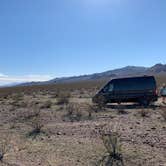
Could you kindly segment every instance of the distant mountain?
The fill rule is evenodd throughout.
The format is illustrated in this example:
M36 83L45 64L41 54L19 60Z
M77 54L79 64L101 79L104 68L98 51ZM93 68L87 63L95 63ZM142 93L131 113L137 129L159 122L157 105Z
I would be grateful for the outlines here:
M89 75L76 76L72 77L57 78L50 81L49 82L53 83L70 82L80 81L91 80L103 79L110 78L125 76L134 75L139 75L147 71L147 68L143 67L128 66L123 68L122 68L108 71L100 73L97 73Z
M148 72L157 74L161 73L159 74L164 73L166 72L166 64L164 65L160 63L161 64L157 64L150 68L149 68Z
M43 82L34 82L21 84L22 86L35 85L53 84L58 83L68 83L82 81L98 80L103 79L108 79L120 77L136 76L147 75L152 75L165 74L166 76L166 65L164 64L157 64L153 66L148 68L146 67L133 66L129 66L113 70L110 70L105 72L92 74L88 75L76 76L70 77L56 78L49 81Z

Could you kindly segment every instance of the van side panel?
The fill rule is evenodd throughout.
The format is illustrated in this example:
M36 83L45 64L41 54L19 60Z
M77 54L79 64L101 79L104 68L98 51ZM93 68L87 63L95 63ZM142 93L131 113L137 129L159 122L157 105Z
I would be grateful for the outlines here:
M153 76L144 77L136 77L132 78L116 79L112 80L107 86L109 86L109 84L113 84L114 85L114 89L113 92L109 93L108 92L103 95L108 99L108 103L109 101L114 102L139 102L140 99L144 99L145 98L150 101L155 101L157 100L157 96L155 95L156 87L156 82Z

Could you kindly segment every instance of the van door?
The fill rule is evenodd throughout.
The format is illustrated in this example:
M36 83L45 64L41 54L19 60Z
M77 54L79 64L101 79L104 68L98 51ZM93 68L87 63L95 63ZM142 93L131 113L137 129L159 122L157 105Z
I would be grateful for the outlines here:
M114 88L113 82L112 84L111 82L109 83L103 88L101 93L105 98L107 102L110 102L113 96Z
M132 91L129 91L129 85L130 87L129 82L126 78L125 80L121 79L120 80L116 80L115 83L115 85L114 98L116 102L124 101L124 100L128 99L128 96L129 98L131 94L129 93Z

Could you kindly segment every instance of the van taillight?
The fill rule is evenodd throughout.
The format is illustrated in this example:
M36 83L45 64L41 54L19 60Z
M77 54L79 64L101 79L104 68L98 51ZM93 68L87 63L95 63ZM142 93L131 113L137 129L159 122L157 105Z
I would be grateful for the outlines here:
M155 93L157 96L158 94L158 90L156 88Z

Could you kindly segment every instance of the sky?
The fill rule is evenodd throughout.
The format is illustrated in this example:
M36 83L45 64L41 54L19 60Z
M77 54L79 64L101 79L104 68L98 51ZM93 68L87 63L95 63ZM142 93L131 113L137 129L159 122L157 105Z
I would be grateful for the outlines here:
M0 0L0 85L8 84L17 82L36 81L45 81L57 77L81 75L85 74L101 72L130 65L135 66L145 66L149 67L157 63L166 63L166 0Z

